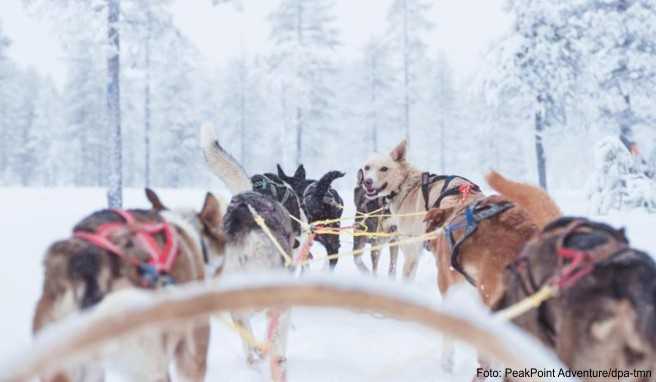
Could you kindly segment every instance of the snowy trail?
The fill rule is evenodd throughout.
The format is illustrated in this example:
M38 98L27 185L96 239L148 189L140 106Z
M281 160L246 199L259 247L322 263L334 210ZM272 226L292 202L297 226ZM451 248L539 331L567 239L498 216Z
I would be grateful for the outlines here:
M358 381L439 380L468 381L475 366L475 352L463 347L458 348L455 375L445 376L441 374L439 364L440 336L413 324L375 317L370 314L327 309L294 309L288 352L290 381ZM9 188L0 190L0 209L5 217L0 222L5 247L4 264L0 271L0 295L7 309L0 323L0 358L4 358L18 347L28 346L31 339L30 331L33 309L42 284L42 257L48 245L56 239L67 237L72 226L82 217L105 204L105 191L97 189L28 189ZM217 321L213 323L213 329L208 380L245 381L261 381L267 374L263 366L254 369L246 367L238 336ZM615 213L600 219L619 226L627 226L629 236L634 246L654 253L656 242L649 225L654 217L638 212L620 214ZM435 284L435 272L433 258L426 254L421 260L417 280L410 286L425 294L434 293L435 302L440 300ZM204 195L202 190L173 191L161 190L163 202L171 206L188 206L198 208ZM566 214L585 215L586 202L576 195L556 193L556 197ZM127 190L125 197L127 206L144 206L146 202L141 190ZM341 258L336 271L341 275L358 275L351 258ZM261 314L254 322L256 330L261 336L264 331L264 318ZM345 238L342 246L345 251L350 250L351 240ZM386 253L380 262L386 267L388 258ZM351 195L345 191L345 200L349 200ZM350 209L345 212L345 216L353 215ZM321 269L321 263L312 267Z

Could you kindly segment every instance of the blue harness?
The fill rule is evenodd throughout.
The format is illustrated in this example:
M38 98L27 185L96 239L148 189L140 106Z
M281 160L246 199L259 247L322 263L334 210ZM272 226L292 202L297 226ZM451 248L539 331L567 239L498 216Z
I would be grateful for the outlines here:
M464 276L469 283L476 286L475 280L465 271L460 262L460 248L464 241L476 232L479 224L483 220L491 218L515 206L510 202L503 202L492 204L481 205L481 200L467 207L464 212L464 221L451 223L444 228L444 234L449 246L451 253L451 264L452 268ZM453 232L464 229L463 235L456 241Z

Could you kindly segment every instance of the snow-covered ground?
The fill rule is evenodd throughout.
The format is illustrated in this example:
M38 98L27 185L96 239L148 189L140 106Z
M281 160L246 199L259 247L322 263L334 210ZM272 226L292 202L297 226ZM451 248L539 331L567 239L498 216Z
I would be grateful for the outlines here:
M455 375L445 376L441 374L439 358L441 338L432 332L412 324L374 316L370 314L326 309L294 309L293 314L293 328L290 334L288 352L290 381L300 381L425 380L468 381L475 367L475 352L463 347L458 348ZM0 323L0 360L13 352L17 347L28 344L31 338L30 331L33 309L42 285L42 271L41 261L46 248L53 241L68 236L73 225L85 215L105 204L105 191L97 189L32 189L0 188L0 230L4 247L3 265L0 269L0 296L5 312ZM240 341L235 333L217 321L213 326L208 380L239 381L261 381L267 376L264 367L256 369L246 367ZM653 216L638 211L626 213L616 213L598 219L620 226L626 226L633 245L652 253L656 252L656 238L648 223L655 221ZM171 206L187 206L199 208L204 196L203 190L160 190L162 201ZM424 292L434 293L436 301L440 300L435 283L435 269L432 257L426 254L421 261L417 279L411 287ZM555 193L556 198L566 214L586 215L587 203L579 193ZM127 207L145 206L146 202L141 190L127 190L125 197ZM350 258L342 258L337 268L337 274L359 276ZM255 319L256 330L262 335L264 328L264 316ZM344 251L351 247L351 241L345 237L343 244ZM387 264L387 255L382 258L383 269ZM345 201L352 196L344 191ZM352 209L344 214L351 217Z

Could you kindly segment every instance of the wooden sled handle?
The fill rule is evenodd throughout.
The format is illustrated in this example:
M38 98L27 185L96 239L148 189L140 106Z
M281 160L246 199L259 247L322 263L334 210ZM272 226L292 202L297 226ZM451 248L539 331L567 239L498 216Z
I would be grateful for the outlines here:
M172 292L141 293L142 303L130 302L113 310L99 309L53 325L36 338L31 347L23 352L18 352L12 361L3 360L0 364L0 381L25 381L66 365L78 362L99 351L107 342L145 330L171 328L191 320L205 318L218 312L261 309L272 306L293 306L334 308L381 313L391 318L414 322L468 344L489 358L497 360L510 368L561 367L554 356L536 356L537 341L527 340L516 342L518 332L506 327L506 332L502 334L486 329L472 319L462 317L450 312L448 307L439 310L397 293L386 293L371 287L376 282L366 281L364 286L345 286L343 281L322 277L299 280L280 279L271 281L258 282L255 286L231 288L227 290L219 285L192 285L176 287ZM487 314L487 325L503 325ZM515 339L507 338L510 330ZM403 289L403 285L397 285L396 289Z

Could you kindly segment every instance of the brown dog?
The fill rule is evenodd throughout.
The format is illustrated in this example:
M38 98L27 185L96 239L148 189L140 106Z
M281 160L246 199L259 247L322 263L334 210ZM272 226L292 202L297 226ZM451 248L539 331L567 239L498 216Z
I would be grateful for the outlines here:
M444 233L431 242L431 249L436 259L438 274L438 286L442 294L451 286L465 279L478 289L486 305L493 308L504 292L502 276L504 269L515 260L528 240L535 235L544 224L560 216L560 211L544 191L532 186L507 180L494 171L485 177L491 187L504 194L490 196L471 201L463 206L431 209L425 219L429 233L440 227Z
M528 243L517 262L509 267L504 276L506 292L498 307L508 307L535 293L547 283L558 286L558 296L542 303L540 307L517 317L514 321L554 350L568 367L575 370L608 370L631 371L631 375L612 380L641 381L653 380L651 376L632 370L650 370L656 362L656 265L651 257L630 247L623 231L581 218L561 218L550 224L536 237ZM584 375L582 380L591 381L604 380L595 374Z
M588 371L581 379L587 381L612 380L637 381L652 381L651 369L656 361L656 265L651 257L630 247L623 231L581 218L560 218L559 208L546 193L536 188L507 180L495 173L487 177L490 185L505 197L523 208L540 230L525 246L518 259L505 270L502 283L504 291L502 298L494 304L497 309L508 307L535 293L548 283L558 288L558 296L544 302L538 307L514 319L516 323L553 349L563 362L573 370ZM595 374L595 370L614 370L621 374L605 379Z
M166 283L184 283L203 280L205 276L205 264L223 255L224 240L222 230L221 208L217 199L208 192L201 213L190 211L164 211L164 207L155 193L147 189L147 195L153 206L153 210L99 211L82 220L75 228L73 237L54 243L48 250L44 259L45 275L42 295L37 304L33 322L33 333L39 333L51 323L62 319L74 312L92 308L112 292L125 288L157 288ZM175 333L165 333L153 340L151 335L147 340L131 342L121 353L120 369L135 380L169 380L169 363L174 362L180 379L198 381L204 380L209 337L209 321L204 321ZM88 378L92 374L101 381L104 373L98 365L88 364L52 373L45 380L62 382ZM167 272L157 268L161 263L151 263L153 251L170 256ZM134 349L134 357L123 357L125 352L131 354ZM106 230L107 235L100 235L101 230Z
M473 200L462 206L431 209L425 218L428 232L434 232L437 228L441 229L441 234L430 242L430 248L435 258L437 269L437 281L440 292L444 295L450 287L465 280L476 288L487 306L494 308L502 297L504 292L503 277L505 268L515 261L527 241L538 232L538 226L524 207L513 202L508 197L493 195ZM445 341L443 349L443 361L445 369L450 369L452 365L453 349L449 342ZM492 185L506 181L502 176L492 171L486 178ZM532 192L543 192L533 187L516 184L524 190L529 187Z

